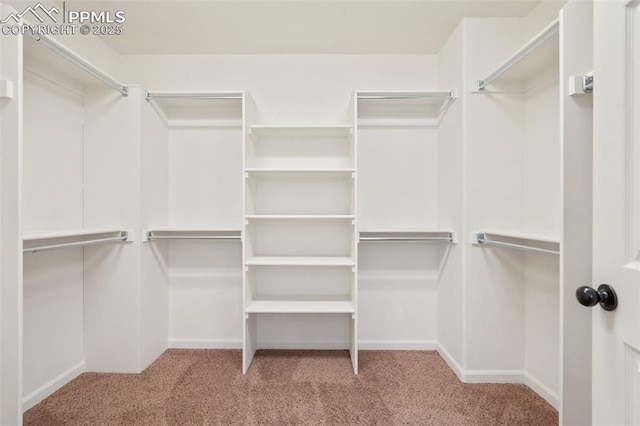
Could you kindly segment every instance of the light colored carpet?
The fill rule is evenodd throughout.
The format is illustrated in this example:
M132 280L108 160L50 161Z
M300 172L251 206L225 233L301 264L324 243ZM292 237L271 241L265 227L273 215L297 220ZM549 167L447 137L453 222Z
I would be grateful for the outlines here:
M558 412L524 385L506 384L462 384L436 352L412 351L360 351L359 375L353 375L348 351L297 351L266 350L258 351L247 375L241 374L241 352L237 350L171 350L167 351L140 375L85 373L24 414L24 425L198 425L229 424L252 425L342 424L379 425L407 424L436 425L558 425Z

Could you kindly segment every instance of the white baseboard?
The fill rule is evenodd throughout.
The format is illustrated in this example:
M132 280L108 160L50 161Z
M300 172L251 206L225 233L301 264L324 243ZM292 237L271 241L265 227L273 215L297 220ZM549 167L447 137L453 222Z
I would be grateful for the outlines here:
M292 349L315 350L345 350L350 348L348 342L338 341L310 341L270 339L258 340L257 349ZM362 340L358 342L359 350L436 350L438 344L434 341L420 340ZM170 338L168 342L168 347L176 349L242 349L242 339L218 339L196 338Z
M219 339L197 338L170 338L168 341L168 347L174 349L242 349L242 339Z
M442 357L459 379L461 381L465 383L514 383L525 384L557 410L559 410L559 395L551 390L551 389L529 373L525 371L517 370L464 370L445 348L437 343L437 350Z
M429 351L437 350L437 342L429 340L360 340L358 343L358 350L406 350Z
M437 349L439 353L460 380L465 383L515 383L524 384L524 370L465 370L460 365L443 346L437 343Z
M557 410L559 410L559 395L551 390L551 389L529 373L527 371L524 377L524 383Z
M43 401L46 398L78 376L86 371L86 364L84 360L59 375L23 398L23 411L26 411Z
M294 340L266 339L264 340L258 340L257 345L257 349L283 349L288 350L292 349L313 350L346 350L350 348L348 342L342 341L306 341Z
M439 354L458 378L462 382L464 382L463 378L465 378L463 374L464 370L451 354L439 343L436 344L436 349Z

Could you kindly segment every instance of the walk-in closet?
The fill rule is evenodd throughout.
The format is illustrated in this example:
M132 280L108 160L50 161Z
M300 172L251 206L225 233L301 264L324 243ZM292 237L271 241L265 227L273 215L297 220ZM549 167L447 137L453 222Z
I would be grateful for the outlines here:
M147 22L144 7L161 23L178 10L177 3L91 2L91 8L121 10L127 18L121 35L2 35L0 47L1 144L0 291L2 382L0 424L21 424L22 415L85 372L140 374L169 349L236 351L235 370L246 377L267 372L260 350L334 350L349 355L351 370L332 378L338 384L362 373L358 355L368 351L435 351L461 383L522 383L559 413L560 423L590 422L582 407L591 400L591 373L581 354L591 350L591 336L578 324L592 317L573 297L577 285L591 285L590 143L593 106L592 3L573 1L491 2L462 11L437 2L404 2L414 15L429 11L443 16L443 27L427 29L410 20L406 25L432 37L402 48L392 42L416 38L396 31L389 39L358 43L348 36L371 28L361 21L334 42L309 36L276 48L271 34L261 41L229 36L228 46L213 40L209 46L176 31L171 40L184 38L182 45L146 38L136 25L159 29L160 24ZM262 4L200 1L201 15L223 14L255 23L260 15L273 16ZM410 14L389 2L344 2L344 19L361 14L376 23ZM336 6L311 1L273 7L309 18L310 12L336 20ZM3 17L23 10L21 4L2 4ZM79 7L77 2L67 2L64 14Z

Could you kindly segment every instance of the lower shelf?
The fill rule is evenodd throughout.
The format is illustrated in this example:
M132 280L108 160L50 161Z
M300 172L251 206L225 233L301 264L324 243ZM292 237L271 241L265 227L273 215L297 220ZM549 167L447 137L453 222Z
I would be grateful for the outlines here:
M254 256L246 258L245 265L250 266L355 266L355 260L350 257L306 256Z
M256 300L248 304L245 310L246 313L355 313L355 307L352 301L343 299L335 300L300 299L296 300Z

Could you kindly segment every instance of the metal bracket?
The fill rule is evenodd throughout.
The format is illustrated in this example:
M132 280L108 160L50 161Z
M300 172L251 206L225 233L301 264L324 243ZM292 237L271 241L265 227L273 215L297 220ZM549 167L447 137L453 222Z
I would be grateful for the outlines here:
M575 75L569 77L568 88L568 94L571 96L579 95L592 94L593 92L593 86L594 80L592 71L585 75Z
M592 72L582 77L582 91L585 93L592 93L593 91L593 84L594 80Z

